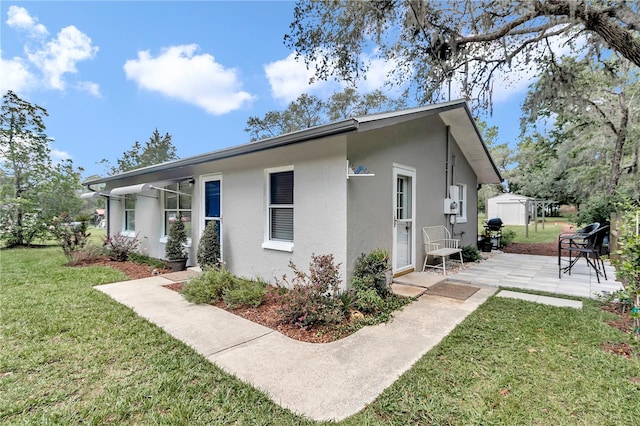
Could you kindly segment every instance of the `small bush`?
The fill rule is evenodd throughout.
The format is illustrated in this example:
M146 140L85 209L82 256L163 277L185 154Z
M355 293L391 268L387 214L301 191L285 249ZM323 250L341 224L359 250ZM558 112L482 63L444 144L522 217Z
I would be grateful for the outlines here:
M188 252L185 246L187 244L188 240L186 233L184 222L182 217L178 217L175 221L170 224L167 243L165 247L165 253L167 260L179 260L188 258Z
M222 298L224 302L229 308L234 309L238 307L257 307L262 303L266 290L266 286L262 283L257 281L241 280L238 280L235 286L224 288Z
M345 319L339 297L339 289L341 281L339 274L339 265L334 264L333 255L313 255L308 274L300 270L291 261L289 265L295 276L290 284L285 275L282 279L282 284L291 289L284 295L286 302L281 312L287 321L300 327L307 329L319 324L326 324L339 323Z
M63 250L64 253L70 263L77 262L77 253L87 244L89 236L91 235L88 231L88 225L86 221L73 221L65 211L58 217L53 217L49 230Z
M477 247L472 245L462 246L462 253L463 261L466 262L475 262L481 260L482 258L479 251Z
M378 293L375 289L371 288L367 289L362 289L357 291L356 296L356 300L355 304L358 309L363 312L368 313L374 313L378 312L382 308L384 304L384 300Z
M198 245L197 256L197 261L200 267L206 267L210 266L215 267L220 267L220 250L219 237L218 224L216 220L211 220L206 226L202 236Z
M385 298L389 293L389 286L391 284L386 282L386 273L391 270L389 254L386 250L379 248L367 254L362 253L357 260L353 275L354 279L366 279L358 284L364 285L368 288L374 288L380 297Z
M84 262L91 262L96 260L103 256L104 252L102 248L93 244L89 243L82 248L74 252L72 264L75 265L80 264Z
M514 230L510 229L503 229L502 234L501 242L502 246L507 246L514 242L516 236L516 232Z
M182 293L186 300L193 303L202 304L211 304L219 301L224 293L225 289L235 287L237 279L228 271L224 269L205 268L200 275L188 281L183 287Z
M136 236L132 238L126 236L119 233L105 237L104 246L108 256L111 260L123 262L129 260L129 256L138 249L140 243Z

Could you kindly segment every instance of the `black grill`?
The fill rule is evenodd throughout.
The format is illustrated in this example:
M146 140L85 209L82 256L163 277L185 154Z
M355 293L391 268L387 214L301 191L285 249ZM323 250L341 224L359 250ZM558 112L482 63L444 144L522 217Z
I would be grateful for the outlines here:
M498 218L493 218L486 221L486 223L485 228L490 231L500 231L503 225L502 219Z

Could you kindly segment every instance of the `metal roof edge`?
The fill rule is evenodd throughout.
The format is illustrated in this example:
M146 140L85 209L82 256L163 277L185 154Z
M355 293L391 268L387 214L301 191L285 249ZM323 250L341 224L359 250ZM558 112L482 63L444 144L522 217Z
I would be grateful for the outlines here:
M114 175L81 182L86 186L95 185L121 179L141 176L163 170L184 167L243 155L307 141L309 140L357 130L359 124L355 119L351 118L290 133L230 147L207 153L145 167Z
M503 182L504 180L493 159L483 138L481 133L471 112L466 102L464 102L464 107L466 112L469 117L475 131L486 154L488 159L500 181Z

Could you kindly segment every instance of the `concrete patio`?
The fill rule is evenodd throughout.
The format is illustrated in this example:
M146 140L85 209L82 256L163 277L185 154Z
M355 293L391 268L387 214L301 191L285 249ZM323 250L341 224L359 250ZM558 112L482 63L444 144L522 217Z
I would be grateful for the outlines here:
M599 283L592 268L582 259L574 265L570 275L564 274L559 279L558 270L558 258L554 256L544 256L503 253L496 253L486 260L475 264L448 277L449 281L476 285L513 288L526 290L541 291L561 295L575 296L585 298L596 298L596 295L608 294L622 288L622 284L615 280L615 269L605 260L606 280L602 276Z

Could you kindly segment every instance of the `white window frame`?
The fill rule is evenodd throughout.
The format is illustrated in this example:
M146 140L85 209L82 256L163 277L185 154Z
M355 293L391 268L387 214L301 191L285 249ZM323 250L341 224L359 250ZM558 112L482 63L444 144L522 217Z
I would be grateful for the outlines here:
M454 201L456 201L459 207L458 212L456 216L456 223L466 223L468 219L467 216L467 211L468 207L467 204L468 200L467 195L467 185L462 183L457 183L456 185L458 188L458 199Z
M174 193L179 192L180 182L178 182L165 186L161 193L161 230L160 235L161 233L160 243L168 243L168 230L166 224L166 212L171 211L175 211L177 214L181 211L189 211L191 214L191 233L194 229L193 218L193 190L191 194L191 206L189 209L181 208L179 202L180 198L178 197L176 208L165 209L167 193L169 192ZM191 235L187 235L187 247L191 247L192 241Z
M264 200L265 198L265 214L264 235L264 239L262 244L262 248L266 249L290 252L293 252L294 242L292 241L277 240L271 239L271 209L276 206L279 208L291 208L294 212L294 229L295 227L295 173L293 165L280 167L265 169L264 173L265 189ZM289 171L294 172L294 204L288 205L271 205L271 175L276 173L287 172Z
M122 230L121 234L128 237L136 237L135 222L135 209L137 198L135 194L126 194L121 197L122 203L123 216ZM127 222L128 213L133 212L133 229L127 229L128 220ZM134 208L127 208L127 200L133 201Z

